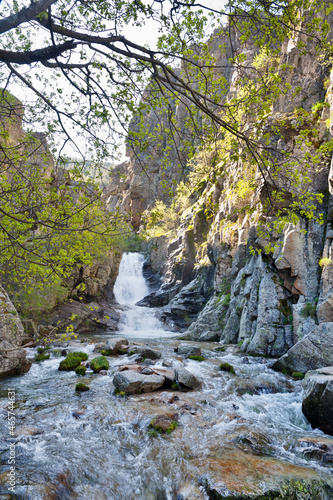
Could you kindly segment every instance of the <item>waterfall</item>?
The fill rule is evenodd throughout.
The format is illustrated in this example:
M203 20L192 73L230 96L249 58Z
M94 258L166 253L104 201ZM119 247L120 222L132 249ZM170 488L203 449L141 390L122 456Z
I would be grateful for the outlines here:
M150 293L142 271L145 259L143 255L139 253L124 253L120 264L119 273L114 288L115 299L124 309L119 325L119 333L123 334L127 337L138 338L150 338L166 336L175 336L175 332L169 332L164 329L162 324L155 315L155 310L150 308L135 306L137 302Z

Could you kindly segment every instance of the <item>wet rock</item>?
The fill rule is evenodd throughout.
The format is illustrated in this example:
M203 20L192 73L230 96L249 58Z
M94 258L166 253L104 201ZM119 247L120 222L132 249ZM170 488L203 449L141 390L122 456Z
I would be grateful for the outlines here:
M310 436L298 440L298 448L301 453L307 458L318 460L324 462L333 463L333 439L322 437L314 437Z
M155 372L149 367L145 367L144 370L143 368L141 373L145 375L151 375Z
M175 371L171 369L161 368L154 368L153 372L164 377L166 381L171 382L175 381Z
M132 364L134 365L123 365L119 367L119 371L121 372L129 370L136 371L134 372L140 373L142 372L142 368L141 366L137 364Z
M150 423L148 427L151 429L155 429L157 432L164 433L170 433L178 426L177 421L178 423L178 414L176 413L168 413L170 414L159 415L154 418Z
M104 376L108 375L107 374L107 370L100 370L99 373L99 375Z
M199 341L216 341L220 339L222 330L222 323L225 312L228 306L223 304L223 298L212 296L204 308L199 314L198 318L189 327L186 332L186 336L191 339Z
M308 372L303 383L304 391L302 405L302 410L305 416L314 428L319 428L324 432L333 436L333 420L332 416L333 400L333 366Z
M123 372L119 372L114 376L113 383L118 390L127 394L132 394L144 392L151 392L161 387L165 383L165 378L159 375L144 375L131 370Z
M308 335L297 343L284 355L273 364L272 369L280 371L285 370L289 373L296 372L300 372L305 373L309 370L315 370L327 366L333 365L333 323L321 323Z
M258 456L239 450L231 450L225 449L216 457L209 457L205 465L206 474L199 477L199 482L204 488L209 498L213 500L262 500L266 499L293 500L305 499L310 500L327 500L332 497L333 489L333 481L321 479L314 470L284 462L271 456L267 457ZM202 461L194 459L191 464L202 468Z
M106 350L106 343L97 343L94 348L93 352L101 352L102 350Z
M162 366L167 367L172 367L173 365L173 359L171 358L165 358L162 362Z
M13 433L13 437L28 436L34 436L42 434L44 431L40 429L34 427L28 426L18 426L20 427L16 427L14 432Z
M176 371L176 379L178 383L186 388L191 389L200 389L202 385L201 383L194 375L184 368L178 368Z
M105 347L105 351L110 351L110 355L116 355L125 351L123 350L128 350L129 346L128 340L124 338L118 338L120 337L116 338L113 338L108 340Z
M249 360L248 357L243 357L242 360L242 364L249 364Z
M141 357L146 359L155 360L160 359L161 357L161 353L156 350L143 346L145 347L136 347L132 350L134 350L136 354L140 354Z
M181 345L176 348L175 347L175 352L180 355L190 356L200 356L201 354L201 349L198 347L190 345Z
M141 363L142 366L146 366L151 367L149 366L154 366L156 361L149 359L144 359ZM139 361L140 363L140 359L139 357Z
M31 362L26 359L26 351L21 346L25 336L24 329L17 312L15 308L4 289L0 286L0 378L15 375L25 374L31 368Z
M269 456L274 454L275 450L273 444L268 436L264 434L257 431L251 431L246 427L238 429L238 431L230 436L231 441L234 443L244 451L249 451L255 455L262 456L267 455Z
M175 285L166 284L161 286L161 287L157 292L153 292L144 298L135 304L138 306L149 307L162 307L166 305L172 300L180 290L181 285L180 283Z

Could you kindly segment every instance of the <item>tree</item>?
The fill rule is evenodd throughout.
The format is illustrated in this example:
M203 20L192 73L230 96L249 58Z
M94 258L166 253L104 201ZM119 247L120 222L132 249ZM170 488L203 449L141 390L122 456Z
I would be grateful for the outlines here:
M285 199L290 195L281 191L279 177L293 177L292 199L288 202L286 215L297 213L313 216L316 196L304 187L307 165L330 149L309 155L305 162L275 146L284 124L278 124L266 131L273 101L291 91L284 76L291 68L278 61L279 46L290 36L300 33L299 50L305 50L307 40L315 40L322 53L329 53L326 37L329 30L327 21L331 8L321 1L230 1L221 13L192 0L176 1L157 0L150 3L135 1L38 0L27 5L23 2L3 2L0 23L2 46L0 53L1 68L2 102L9 105L12 98L6 91L19 85L35 98L33 103L25 102L25 125L28 136L13 147L6 142L6 130L4 126L2 145L1 197L3 201L2 224L3 247L37 255L32 265L42 265L47 246L47 270L54 255L53 271L64 269L74 260L75 251L66 238L100 226L104 222L108 228L109 218L85 218L86 210L99 196L88 196L77 169L67 183L57 184L61 169L54 176L56 189L40 167L27 183L22 164L32 155L34 138L31 126L45 132L60 160L66 144L72 143L84 159L87 154L100 162L117 147L124 136L137 156L151 148L152 142L165 149L167 155L173 146L177 149L179 163L188 168L188 161L201 146L218 150L220 167L211 169L210 175L216 175L231 162L253 165L258 168L266 188L266 198L272 207L285 209ZM144 26L147 20L156 22L161 30L155 49L133 42L126 33L126 25ZM220 52L227 54L227 44L236 43L237 49L217 63L211 55L211 42L207 37L208 26L214 27L226 40ZM249 65L241 48L250 40L258 49L257 65ZM148 130L144 119L148 112L167 117L155 130ZM223 71L230 66L236 67L239 75L234 89ZM176 111L180 104L185 111L182 127L177 121ZM85 152L77 139L81 133L90 145ZM37 191L43 183L48 184L40 190L47 201L42 201ZM63 245L69 245L69 251L59 252ZM303 134L299 141L308 142L308 137ZM78 183L74 189L68 188L72 181ZM308 119L300 110L300 121ZM40 243L40 252L34 252ZM11 181L7 186L9 171Z

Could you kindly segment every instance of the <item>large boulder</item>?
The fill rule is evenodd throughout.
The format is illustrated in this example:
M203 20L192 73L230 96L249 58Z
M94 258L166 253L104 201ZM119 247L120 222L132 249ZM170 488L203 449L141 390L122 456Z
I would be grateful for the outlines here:
M305 373L310 370L315 370L327 366L333 365L333 322L323 323L316 326L312 332L298 342L284 355L273 364L272 368L279 371L285 370L290 373L295 372L300 372Z
M176 370L176 379L178 383L188 389L200 389L202 384L201 383L193 374L184 368L180 368Z
M144 393L151 392L159 388L164 384L165 380L163 376L154 374L150 375L146 375L130 370L120 372L115 375L113 381L114 386L120 391L127 394Z
M304 414L313 427L319 428L324 432L333 436L333 420L332 416L333 402L333 366L331 366L308 372L304 380L304 392L302 406L302 410Z
M21 347L25 337L24 329L17 312L8 295L0 284L0 378L8 376L23 374L27 372L30 368L31 364L26 358L26 351Z

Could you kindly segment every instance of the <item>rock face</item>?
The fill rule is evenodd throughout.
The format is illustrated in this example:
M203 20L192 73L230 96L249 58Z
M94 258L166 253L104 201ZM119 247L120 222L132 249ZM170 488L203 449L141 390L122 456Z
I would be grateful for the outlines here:
M4 289L0 286L0 378L8 376L23 374L27 372L30 368L31 364L26 358L26 351L20 347L25 336L24 330L18 314L16 310Z
M333 436L333 420L332 416L333 400L333 366L331 366L308 372L304 380L304 392L302 406L302 411L310 423L315 428L319 428L324 432Z
M333 365L333 322L328 323L322 323L315 327L311 333L298 342L283 356L279 360L275 362L272 368L280 371L285 370L289 373L296 372L306 373L310 370L314 370Z

